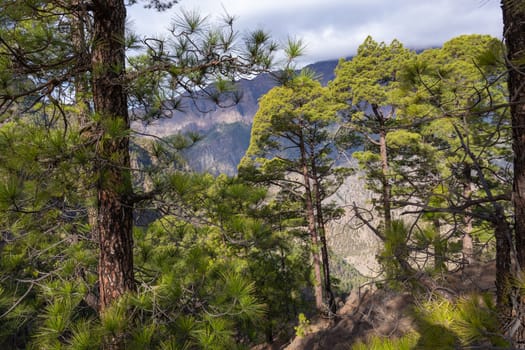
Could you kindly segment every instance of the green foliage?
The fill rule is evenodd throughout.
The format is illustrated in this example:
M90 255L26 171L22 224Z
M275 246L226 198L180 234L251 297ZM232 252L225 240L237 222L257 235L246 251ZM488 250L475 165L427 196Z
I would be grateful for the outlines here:
M465 232L457 222L469 215L473 217L471 234L475 240L486 243L487 235L486 218L493 215L493 204L483 204L467 209L462 213L452 210L456 214L432 213L434 208L458 207L473 200L482 200L508 191L511 181L505 165L510 163L510 131L507 111L498 107L507 100L504 95L505 83L501 78L504 67L500 41L485 35L466 35L455 38L444 44L441 49L426 50L412 60L404 71L399 97L403 102L399 112L401 117L414 124L412 130L420 135L422 148L413 148L410 153L401 154L404 163L415 160L408 169L417 176L414 188L421 192L417 196L426 202L429 208L424 216L436 223L446 223L459 226L455 234L459 235ZM456 252L447 248L444 253L450 257ZM420 179L426 174L432 174L423 184ZM403 178L409 179L404 170Z
M81 313L92 316L81 304L82 297L86 292L86 284L88 280L94 281L92 271L97 268L93 242L88 239L89 229L85 222L82 193L92 180L87 178L82 159L86 153L76 129L72 127L65 132L57 125L45 125L41 119L25 117L15 123L5 123L0 130L0 143L3 150L0 177L3 181L0 191L0 224L2 228L2 253L0 257L2 298L1 315L3 327L0 337L0 344L7 348L22 348L33 338L33 343L44 348L51 348L67 342L73 329L78 330Z
M296 311L304 306L302 291L309 283L308 255L296 246L297 232L287 228L283 219L274 220L282 214L264 203L266 191L223 176L196 175L170 170L160 176L166 208L178 208L144 228L135 230L135 250L136 278L140 286L138 292L124 298L100 315L86 303L94 291L97 261L96 246L87 221L83 188L76 181L88 173L76 160L76 151L81 149L76 136L56 132L28 122L24 129L7 123L1 131L0 141L11 156L4 154L0 174L6 181L2 190L0 220L5 233L0 260L2 279L0 301L3 328L0 332L1 345L10 348L36 347L51 348L97 349L107 339L124 334L127 348L169 348L177 344L188 347L234 348L240 336L245 342L261 340L267 328L284 329ZM55 168L48 165L66 156L69 161Z
M174 215L164 217L152 223L147 230L137 230L135 239L137 243L136 260L138 271L142 271L137 277L147 282L147 287L134 298L134 305L161 323L167 323L172 331L159 331L154 338L164 344L193 344L201 348L231 348L235 343L233 335L241 336L247 339L259 339L267 328L283 325L293 317L293 310L302 304L301 290L307 283L307 266L304 255L297 255L292 244L294 233L271 228L276 223L269 215L273 211L262 203L267 191L241 183L222 175L215 179L208 175L193 175L175 172L171 177L171 186L166 189L190 217L205 219L199 224ZM173 339L165 342L168 335Z
M297 337L301 337L300 338L305 336L309 333L310 329L310 322L307 318L303 313L300 313L298 317L298 325L294 327L295 332Z
M344 295L353 289L358 287L366 283L369 279L365 276L360 273L353 265L348 262L342 257L335 254L330 254L330 264L332 277L332 281L334 288L335 293L338 295Z
M93 329L93 321L88 319L78 321L71 329L71 336L69 341L69 345L71 349L78 350L94 350L99 348L100 344L100 340L96 333Z
M365 342L360 341L350 347L354 350L408 350L415 349L418 342L419 336L416 332L410 333L400 338L386 338L378 336L374 336Z
M356 56L347 61L340 60L335 72L336 76L329 86L335 99L340 103L344 104L339 113L344 116L345 130L343 141L348 142L340 145L341 149L359 149L354 155L365 174L368 188L378 195L373 200L374 207L381 215L385 225L390 225L392 213L392 200L393 192L398 189L395 185L395 173L391 167L391 163L396 156L392 153L390 142L394 145L399 144L405 146L410 144L404 136L411 135L389 135L399 129L398 108L400 104L399 96L401 73L405 64L416 54L405 48L398 40L394 40L388 45L383 42L378 43L369 36L359 47ZM381 235L378 229L376 235Z
M329 218L337 217L341 212L334 203L327 203L326 199L338 189L351 171L336 164L336 133L338 118L336 111L341 106L335 102L330 91L312 78L311 72L303 71L283 85L273 88L260 101L260 107L254 119L249 147L239 166L239 177L249 182L264 186L276 186L275 201L295 215L295 221L303 227L296 227L309 235L311 242L307 253L320 254L325 274L323 282L317 273L315 285L319 286L323 284L332 309L335 313L329 273L329 261L325 235L325 226ZM320 291L316 289L317 307L320 308ZM291 224L292 215L285 222Z
M408 273L407 267L409 263L409 256L410 252L408 247L409 239L409 229L405 223L401 220L394 220L392 223L390 228L386 228L385 232L383 249L378 257L378 261L383 265L385 275L391 287L398 287L397 282L406 278Z
M300 75L286 85L274 88L265 95L260 102L260 107L254 119L250 144L246 154L240 164L240 170L249 165L251 160L264 166L268 163L270 169L272 160L276 166L288 166L294 158L284 161L290 157L283 153L299 136L297 132L302 128L305 139L315 143L322 153L316 156L320 157L328 152L324 149L329 137L327 129L335 123L337 119L335 114L337 106L330 103L331 99L329 92L316 81L311 79L308 75ZM284 162L280 164L276 163L277 159ZM292 157L297 158L295 153ZM268 159L263 158L268 155Z
M455 302L443 299L425 302L416 311L416 320L420 337L418 345L423 348L454 348L460 345L464 346L481 345L499 346L504 347L509 345L498 331L498 314L492 296L487 294L475 295L476 294L460 298Z
M379 43L375 41L369 36L365 40L359 47L357 54L352 60L344 61L340 63L336 70L336 79L333 81L332 86L342 98L360 109L359 105L363 103L380 106L396 106L397 102L394 98L396 89L398 86L398 79L397 74L403 66L414 54L405 48L398 40L394 40L388 45L383 42Z
M342 112L347 119L346 131L347 147L356 147L351 142L360 142L364 146L353 154L366 177L366 186L377 195L371 200L374 208L386 218L389 210L403 208L410 212L421 212L424 220L430 222L420 225L404 246L418 254L435 255L424 268L441 270L446 268L446 261L457 257L460 236L471 235L474 241L487 242L487 219L494 215L494 207L489 201L485 204L483 200L508 191L511 181L507 166L511 161L507 111L499 107L505 104L501 43L496 39L482 35L466 35L450 40L440 48L427 50L417 55L402 48L401 44L395 41L388 45L367 38L360 48L356 57L350 61L341 61L336 71L336 78L330 85L336 97L349 105ZM440 237L446 224L455 227L448 236ZM376 234L381 237L385 228L378 225ZM468 203L478 200L482 203L474 206ZM392 278L395 274L395 269L387 271ZM468 220L473 229L466 228Z
M459 298L455 301L440 298L424 301L414 309L415 323L415 330L410 332L399 338L386 338L374 335L365 342L359 342L351 347L354 349L372 349L376 350L389 349L452 349L474 347L497 347L506 348L508 344L498 331L498 313L494 304L493 296L486 294L475 294Z

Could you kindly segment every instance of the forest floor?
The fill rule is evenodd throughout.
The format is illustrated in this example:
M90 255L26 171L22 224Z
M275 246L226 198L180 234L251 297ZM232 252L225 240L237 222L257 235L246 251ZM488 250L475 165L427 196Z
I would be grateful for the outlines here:
M321 317L312 319L303 337L296 337L285 344L259 345L252 350L320 350L324 349L339 350L349 350L357 341L363 341L372 336L390 337L399 337L417 328L413 315L413 310L417 303L414 293L406 292L397 292L366 286L352 292L347 298L344 304L338 311L337 316L332 321ZM452 273L448 273L431 280L427 277L422 279L421 285L429 291L428 295L437 294L447 298L452 299L472 293L489 292L495 292L495 262L471 264L462 269Z

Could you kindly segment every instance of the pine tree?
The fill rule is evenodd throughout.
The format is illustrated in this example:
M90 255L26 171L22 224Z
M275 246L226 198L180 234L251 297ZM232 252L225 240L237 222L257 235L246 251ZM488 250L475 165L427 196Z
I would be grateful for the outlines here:
M448 224L455 228L450 236L462 234L463 254L468 259L472 259L472 229L476 228L483 233L483 226L490 225L496 236L498 273L497 277L498 295L498 305L503 306L507 299L505 295L510 279L510 252L511 228L507 219L508 177L506 166L509 161L509 140L507 115L502 107L504 102L501 62L498 58L501 52L501 46L497 40L488 36L471 35L458 37L444 44L443 48L424 51L407 66L404 75L405 82L403 117L414 126L411 130L417 133L421 144L425 144L433 156L435 164L428 187L404 204L412 203L422 208L426 212L436 212L449 213ZM412 163L409 169L421 169L417 172L424 176L424 168L420 168L417 163Z
M361 138L365 150L353 153L368 174L370 184L380 195L380 206L384 229L388 229L392 221L392 181L389 162L392 158L388 153L387 137L390 132L395 130L397 109L399 105L395 93L399 86L399 75L404 62L410 58L412 53L396 40L388 44L375 42L369 35L358 49L358 54L349 61L340 61L335 73L336 77L330 85L336 95L339 102L349 104L345 111L347 121L345 127L348 133L352 133ZM378 231L379 236L385 236ZM355 147L354 143L348 147Z
M315 291L317 309L322 310L323 285L330 312L335 312L335 303L331 285L325 225L327 221L324 214L327 210L324 202L340 185L347 172L345 168L337 168L333 129L337 120L336 114L337 106L326 89L304 72L283 86L272 89L260 102L260 109L255 116L250 145L239 167L240 176L249 180L278 186L280 192L303 203L303 215L311 240L314 269L316 282ZM321 267L324 271L321 278Z

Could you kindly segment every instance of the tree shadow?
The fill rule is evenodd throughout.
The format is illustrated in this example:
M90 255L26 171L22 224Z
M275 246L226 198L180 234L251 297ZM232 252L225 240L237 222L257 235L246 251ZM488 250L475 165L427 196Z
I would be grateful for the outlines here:
M459 336L454 332L448 328L444 327L444 326L431 323L423 319L418 319L416 322L416 327L420 336L417 343L412 349L433 349L437 350L458 349L461 345Z

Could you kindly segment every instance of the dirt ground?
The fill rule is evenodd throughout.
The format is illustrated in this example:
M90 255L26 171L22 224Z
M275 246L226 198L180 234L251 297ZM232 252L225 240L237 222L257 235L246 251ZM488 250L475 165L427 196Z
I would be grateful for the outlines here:
M414 322L411 311L415 301L413 293L406 292L402 293L378 289L368 286L357 290L353 290L339 310L337 317L331 320L320 317L312 319L306 335L302 337L296 337L285 344L259 345L252 350L348 350L356 341L363 340L372 335L379 335L387 337L395 337L400 336L414 329ZM469 265L458 271L431 278L425 277L421 278L422 284L428 291L448 298L453 298L474 292L495 292L495 262Z

